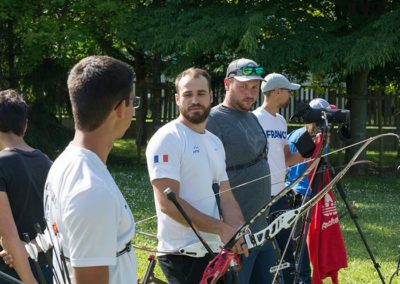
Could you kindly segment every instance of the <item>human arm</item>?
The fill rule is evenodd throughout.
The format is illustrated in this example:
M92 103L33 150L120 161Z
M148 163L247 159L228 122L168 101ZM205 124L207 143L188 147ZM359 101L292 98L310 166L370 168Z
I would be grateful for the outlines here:
M89 284L93 283L102 284L108 284L109 276L109 270L108 266L98 266L94 267L73 267L74 280L73 283L78 284Z
M284 147L285 162L286 166L291 166L299 163L304 162L305 158L298 152L291 152L288 144L287 143Z
M17 229L12 213L11 208L8 197L6 192L0 192L0 229L1 245L6 252L12 255L13 260L12 265L17 272L19 276L24 283L37 283L34 277L29 265L28 256L23 244L19 238Z
M179 196L179 182L175 180L167 178L162 178L158 179L154 179L152 183L156 201L161 211L177 222L185 226L189 226L185 220L172 202L164 195L164 190L169 187L175 194L177 200L191 220L196 229L204 232L213 233L219 235L223 243L227 242L236 230L236 228L225 223L220 220L207 215L196 209L186 201Z
M229 181L222 181L220 184L220 189L219 191L220 195L220 199L221 209L223 217L224 223L226 223L237 229L241 227L244 223L244 218L241 210L239 205L236 200L233 194L230 186ZM248 257L248 252L247 248L240 246L245 241L241 237L234 248L238 251L244 250L242 252Z

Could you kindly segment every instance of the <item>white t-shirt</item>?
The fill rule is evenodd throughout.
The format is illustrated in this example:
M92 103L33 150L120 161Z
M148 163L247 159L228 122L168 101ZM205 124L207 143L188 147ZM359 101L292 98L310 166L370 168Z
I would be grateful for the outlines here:
M67 263L70 276L73 280L72 267L109 266L109 283L137 283L137 261L133 250L116 257L117 252L122 251L135 234L135 223L130 209L120 191L106 167L96 154L88 150L70 144L53 164L49 172L46 184L44 198L45 216L50 228L56 222L58 229L58 238L65 256L70 259ZM57 260L53 257L54 267L58 267ZM59 254L59 247L56 243L56 248L54 252ZM62 279L60 273L58 279Z
M153 136L150 140L146 150L146 154L148 169L151 181L155 179L168 178L178 181L180 185L180 198L184 199L195 208L205 214L218 219L219 215L215 197L212 188L212 184L228 180L225 163L225 152L221 141L214 135L206 130L204 134L199 134L176 120L174 120L160 128ZM186 246L199 241L191 229L177 222L161 211L156 202L156 209L158 221L158 250L163 251L176 251ZM200 232L206 241L220 241L219 236L214 234Z
M271 114L262 107L260 107L253 111L256 116L265 132L268 142L269 147L268 156L268 162L270 167L271 175L271 195L274 196L278 194L285 186L286 167L285 160L284 149L285 145L288 145L287 134L287 125L286 121L283 116L278 113L275 116Z

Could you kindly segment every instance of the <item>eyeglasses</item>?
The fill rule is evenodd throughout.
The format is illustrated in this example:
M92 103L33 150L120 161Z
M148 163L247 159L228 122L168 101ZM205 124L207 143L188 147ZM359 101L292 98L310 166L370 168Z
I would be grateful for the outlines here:
M121 102L125 101L129 101L129 105L132 100L132 104L135 109L139 108L140 106L141 99L142 98L134 96L136 97L131 97L120 100L114 108L115 109L119 108L118 107L121 103Z
M140 107L141 99L142 98L138 97L135 96L134 98L130 98L130 100L132 100L133 107L136 109Z
M260 66L245 66L233 71L231 71L228 75L229 78L231 74L233 74L237 76L248 76L254 74L259 75L257 76L262 76L265 74L265 70L264 67Z

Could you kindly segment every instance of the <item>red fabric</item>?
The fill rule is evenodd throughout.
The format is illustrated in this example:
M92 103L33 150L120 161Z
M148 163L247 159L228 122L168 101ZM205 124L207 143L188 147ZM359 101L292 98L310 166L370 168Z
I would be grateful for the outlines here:
M312 284L321 284L323 279L327 277L331 277L333 283L338 283L338 269L347 267L347 255L344 241L339 222L335 200L331 189L317 204L313 210L312 217L307 237L307 241L310 259L313 269ZM330 180L329 171L327 167L323 175L324 182L320 181L317 185L317 193L323 188L323 184L328 184ZM316 179L314 182L318 182Z
M309 167L317 156L320 151L321 148L323 143L323 137L321 133L318 133L315 138L314 141L315 147L314 151L312 155L312 159L308 164L307 166ZM316 166L314 169L314 170L311 171L308 176L309 184L312 184L317 168Z

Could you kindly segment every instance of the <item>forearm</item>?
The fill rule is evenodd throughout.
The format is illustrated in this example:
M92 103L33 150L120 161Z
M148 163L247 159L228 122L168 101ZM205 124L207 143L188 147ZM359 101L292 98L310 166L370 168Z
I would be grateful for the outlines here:
M220 220L205 214L198 210L192 206L186 201L182 199L177 196L177 200L184 210L189 217L192 223L196 229L205 232L209 233L220 234L222 223ZM169 206L162 211L170 217L181 224L185 226L189 226L189 225L182 215L171 201Z
M305 158L301 156L302 155L298 152L294 152L296 153L292 153L286 157L285 162L287 166L291 166L302 162L305 161Z
M8 198L7 194L4 192L0 192L0 236L3 249L12 255L14 260L13 265L21 279L25 283L37 283L33 276L29 263L27 253L19 237L17 229L12 213L11 207Z
M306 159L298 152L291 152L289 146L290 145L285 145L284 148L285 162L286 166L291 166L302 162Z
M24 283L37 283L34 277L29 264L27 253L23 244L18 238L17 236L12 236L5 234L2 237L2 245L3 249L13 256L14 261L13 263L13 267L16 271L21 279Z
M204 213L194 207L185 200L179 197L179 182L171 179L158 179L152 181L155 196L155 200L161 211L176 221L185 226L189 226L182 215L171 201L166 198L163 191L167 188L170 188L175 194L177 200L191 220L192 223L196 229L204 232L216 234L220 236L222 242L226 243L237 229L227 223L222 222L219 218L215 218ZM210 198L209 202L213 202Z
M109 282L109 267L107 266L97 266L95 267L73 267L74 281L75 284L89 284L93 283L100 284L108 284Z
M242 224L243 226L244 220L243 215L239 205L233 195L231 191L229 190L230 191L225 191L220 195L221 199L221 209L224 221L226 223L230 225L235 228L239 228Z

